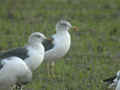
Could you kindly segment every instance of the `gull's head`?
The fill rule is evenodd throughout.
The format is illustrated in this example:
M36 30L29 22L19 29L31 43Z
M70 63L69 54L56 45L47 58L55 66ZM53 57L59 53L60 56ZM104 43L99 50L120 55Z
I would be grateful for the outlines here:
M70 22L64 20L60 20L56 25L56 31L61 31L68 30L73 27L72 26L70 23Z
M31 34L29 38L29 41L27 42L32 43L39 43L43 41L45 41L43 40L47 38L44 36L45 35L39 32L35 32Z

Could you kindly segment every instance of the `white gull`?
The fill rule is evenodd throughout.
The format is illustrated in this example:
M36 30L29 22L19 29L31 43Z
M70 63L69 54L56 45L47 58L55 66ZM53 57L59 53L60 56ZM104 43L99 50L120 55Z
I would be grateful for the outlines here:
M29 83L32 79L32 73L31 71L23 60L17 57L11 56L13 57L10 57L0 60L0 90L10 90L10 87L15 84L17 84L21 85L23 83Z
M43 44L45 48L45 58L43 58L47 61L53 61L58 59L66 55L67 52L69 51L71 43L71 37L68 31L69 31L69 30L72 26L68 21L62 20L60 21L56 24L56 33L53 35L52 36L50 39L47 39L43 41Z
M45 38L46 40L46 38L43 34L38 32L35 32L31 34L29 38L28 43L25 47L14 48L7 51L3 52L0 53L0 59L13 56L16 56L24 60L28 66L32 71L39 67L39 66L42 62L44 58L44 48L42 44L42 42Z

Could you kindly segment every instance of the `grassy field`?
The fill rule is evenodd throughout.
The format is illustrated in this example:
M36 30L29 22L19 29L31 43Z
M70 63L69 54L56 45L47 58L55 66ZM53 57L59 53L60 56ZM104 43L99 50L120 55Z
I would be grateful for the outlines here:
M120 29L119 31L120 25L120 0L1 0L0 3L0 50L6 50L14 47L23 46L27 41L28 37L31 33L36 31L44 33L47 36L49 36L55 32L55 25L58 20L63 19L69 20L73 26L77 26L80 30L77 32L70 31L72 38L72 43L71 48L68 54L64 57L57 61L54 69L56 70L55 77L48 76L47 69L45 61L34 74L33 81L25 87L25 90L111 90L113 89L108 89L106 85L101 81L104 79L111 76L116 73L120 68L119 61L120 55Z

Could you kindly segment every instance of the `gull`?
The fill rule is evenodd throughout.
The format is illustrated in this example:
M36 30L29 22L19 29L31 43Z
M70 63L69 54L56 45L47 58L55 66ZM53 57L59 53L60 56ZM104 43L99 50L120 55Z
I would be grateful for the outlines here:
M42 62L44 58L44 48L42 44L42 41L47 38L41 33L39 32L35 32L33 33L29 36L28 43L28 44L23 47L14 48L7 51L3 52L0 53L0 58L4 58L14 56L16 56L24 60L25 62L32 71L37 69Z
M56 27L56 32L55 34L50 37L52 38L46 39L43 41L43 45L45 48L45 58L44 56L45 61L50 62L50 63L57 60L62 57L66 55L70 48L71 44L71 37L69 32L68 32L72 26L73 25L69 24L71 23L65 20L59 20L61 21L57 22ZM49 72L49 65L48 67L48 74Z
M103 80L103 81L108 83L109 84L109 88L115 87L116 86L115 90L120 90L120 71L118 71L116 75L107 79Z
M14 56L6 58L3 59L0 59L0 90L10 90L10 87L14 85L15 84L22 85L20 84L25 84L29 83L32 79L32 73L31 71L26 64L21 58Z
M3 59L8 57L15 56L21 58L27 65L31 71L32 71L36 70L43 61L44 57L44 48L42 44L42 41L47 38L41 33L39 32L35 32L31 34L28 40L28 44L23 47L14 48L7 51L3 52L0 53L0 59ZM20 87L21 89L23 88L21 87Z

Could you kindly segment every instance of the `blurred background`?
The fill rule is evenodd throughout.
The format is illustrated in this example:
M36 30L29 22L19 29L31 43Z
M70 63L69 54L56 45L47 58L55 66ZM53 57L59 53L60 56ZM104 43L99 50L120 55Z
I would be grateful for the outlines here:
M72 43L71 48L68 54L64 57L57 61L54 68L55 70L55 77L50 76L49 77L45 61L34 73L34 77L32 82L26 86L24 90L111 90L113 89L108 89L106 85L101 81L111 76L117 72L120 68L120 39L120 0L0 0L0 51L8 50L9 48L13 48L22 46L26 44L29 35L33 32L40 32L44 33L48 37L55 33L55 28L56 22L61 19L65 19L71 22L72 26L77 26L79 30L78 32L70 31L72 38Z

